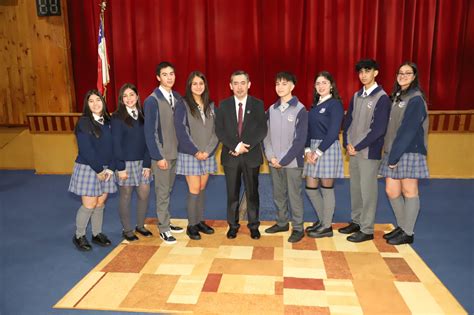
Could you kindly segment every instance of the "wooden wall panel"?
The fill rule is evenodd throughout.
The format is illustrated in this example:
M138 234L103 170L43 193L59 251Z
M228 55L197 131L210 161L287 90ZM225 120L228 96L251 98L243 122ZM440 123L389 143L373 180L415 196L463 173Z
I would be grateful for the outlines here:
M26 113L47 112L66 113L71 112L74 107L74 87L70 65L71 61L67 19L67 1L61 0L62 16L46 17L37 17L35 2L30 0L5 1L0 0L0 125L27 124Z

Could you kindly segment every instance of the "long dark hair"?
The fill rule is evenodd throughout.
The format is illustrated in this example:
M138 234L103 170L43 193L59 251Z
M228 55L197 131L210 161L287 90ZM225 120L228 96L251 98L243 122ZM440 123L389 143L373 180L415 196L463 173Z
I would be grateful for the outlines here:
M330 93L332 94L332 97L336 99L341 101L341 98L338 92L335 81L331 74L327 71L321 71L315 76L313 86L313 104L317 104L320 98L320 95L319 95L315 86L316 81L319 77L323 77L329 81L331 85L331 89Z
M83 111L81 119L85 119L89 122L84 125L86 132L90 132L98 138L101 136L101 124L94 119L93 114L89 107L88 103L90 96L94 95L98 96L102 101L103 107L101 115L104 119L104 123L110 121L110 116L107 111L106 104L105 100L100 92L95 89L93 89L86 92L84 99L83 106ZM79 127L79 123L78 123L75 128L76 133Z
M126 126L132 127L133 123L133 118L128 114L127 107L123 101L123 96L126 90L129 89L133 90L138 97L136 105L138 120L140 124L144 124L144 119L143 110L140 104L140 100L138 92L136 86L130 83L126 83L119 89L118 100L118 105L116 111L112 115L125 122Z
M193 79L196 77L200 78L203 80L205 88L203 93L201 97L204 104L204 112L206 117L209 117L211 112L209 94L208 84L207 80L205 76L202 72L198 71L192 71L188 77L186 85L185 100L190 109L192 116L196 117L200 117L198 106L199 106L194 99L191 89Z
M395 79L395 81L390 97L392 101L397 100L399 100L401 96L406 94L409 91L414 88L419 89L423 96L424 99L426 97L421 89L419 82L418 69L417 65L414 62L408 61L403 62L398 68L396 76L397 76L402 66L407 66L411 67L413 71L413 75L415 76L414 80L411 82L407 89L403 90L402 89L400 85L398 83L397 77Z

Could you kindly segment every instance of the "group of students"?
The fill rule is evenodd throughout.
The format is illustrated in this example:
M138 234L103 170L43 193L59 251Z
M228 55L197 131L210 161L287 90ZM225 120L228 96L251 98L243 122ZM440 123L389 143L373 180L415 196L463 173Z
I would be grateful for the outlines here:
M72 240L79 250L92 250L85 233L90 219L92 228L92 243L107 247L112 243L102 231L104 205L109 193L120 192L119 213L123 228L122 237L129 241L138 240L137 233L147 238L153 235L144 225L151 181L154 177L159 236L167 244L177 243L174 233L182 233L184 229L170 223L169 201L176 174L184 175L188 184L186 233L192 241L201 239L201 233L213 234L215 230L204 222L205 189L210 175L218 170L215 155L218 144L222 143L221 160L226 178L228 239L236 238L239 230L240 187L244 182L250 238L260 239L258 177L264 154L269 163L276 209L276 223L264 231L269 234L288 231L293 226L288 242L299 242L305 235L316 238L333 236L332 221L335 208L334 180L343 177L343 159L339 135L342 124L343 146L349 156L351 207L351 223L337 231L348 235L347 241L360 242L372 240L377 202L377 175L386 177L386 192L396 217L397 227L383 236L392 245L413 243L414 227L419 210L418 179L429 177L426 163L428 116L425 97L419 86L417 65L407 61L398 68L393 89L389 97L377 83L378 65L374 59L363 59L355 67L363 87L352 96L346 116L334 79L330 73L323 71L317 74L314 81L313 104L309 112L292 92L297 81L293 73L281 72L275 76L275 89L279 99L265 111L262 101L248 94L251 83L247 72L237 71L231 75L229 86L234 95L220 102L218 109L210 99L207 80L203 73L195 71L188 76L184 98L174 91L175 71L171 62L161 62L155 71L159 85L146 99L142 110L136 86L127 83L120 89L117 110L110 116L107 112L104 99L98 91L92 90L85 95L83 113L76 126L75 132L79 150L68 190L82 197L82 204L76 214L76 232ZM317 213L318 221L304 229L302 176L306 184L305 191ZM130 202L134 187L138 195L136 228L131 227Z

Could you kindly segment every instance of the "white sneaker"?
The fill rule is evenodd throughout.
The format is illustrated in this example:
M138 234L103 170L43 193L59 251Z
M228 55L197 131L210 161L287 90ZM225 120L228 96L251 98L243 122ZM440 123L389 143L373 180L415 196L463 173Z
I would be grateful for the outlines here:
M171 233L171 231L165 231L167 232L160 233L160 238L167 244L173 244L177 243L177 241Z
M170 224L170 228L171 232L176 234L181 233L185 232L184 231L184 229L178 226L177 226Z

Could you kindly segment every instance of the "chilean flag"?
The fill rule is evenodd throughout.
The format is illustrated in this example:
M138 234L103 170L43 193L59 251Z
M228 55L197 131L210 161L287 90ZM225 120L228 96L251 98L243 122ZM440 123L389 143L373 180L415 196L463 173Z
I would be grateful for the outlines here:
M109 65L108 61L106 45L106 41L104 32L103 13L100 16L100 22L98 38L98 65L97 88L99 92L103 95L105 94L106 87L110 80L109 73Z

